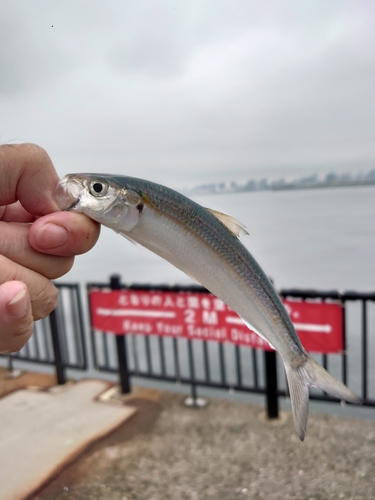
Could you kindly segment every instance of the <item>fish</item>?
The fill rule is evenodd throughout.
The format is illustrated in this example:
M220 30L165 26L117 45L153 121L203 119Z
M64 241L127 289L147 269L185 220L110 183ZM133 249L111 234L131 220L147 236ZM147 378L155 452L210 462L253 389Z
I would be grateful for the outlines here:
M128 239L145 247L168 261L222 300L241 317L245 324L269 343L279 354L283 362L287 378L296 433L303 442L305 437L309 407L309 387L315 387L341 400L353 403L360 403L361 399L342 383L331 375L310 356L301 344L292 322L274 286L248 249L242 243L238 237L247 233L245 226L230 216L204 207L180 193L163 185L134 177L102 174L69 174L60 180L55 193L55 199L61 209L82 213L122 235Z

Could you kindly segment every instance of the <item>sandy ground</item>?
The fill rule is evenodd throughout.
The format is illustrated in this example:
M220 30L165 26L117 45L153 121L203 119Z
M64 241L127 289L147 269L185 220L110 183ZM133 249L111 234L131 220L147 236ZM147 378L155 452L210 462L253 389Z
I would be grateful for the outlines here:
M301 444L294 431L291 414L283 412L281 420L271 423L264 419L262 408L242 403L211 399L206 409L187 409L182 405L183 396L162 392L148 391L126 401L139 409L133 418L107 438L96 444L56 478L33 498L40 500L85 500L92 499L115 500L262 499L326 500L331 499L375 499L375 421L347 419L321 415L310 415L306 440Z

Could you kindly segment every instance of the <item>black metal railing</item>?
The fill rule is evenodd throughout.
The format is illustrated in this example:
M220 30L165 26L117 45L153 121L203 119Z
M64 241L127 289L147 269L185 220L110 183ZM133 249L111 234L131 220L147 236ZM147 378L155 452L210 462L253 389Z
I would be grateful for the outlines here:
M87 349L85 338L83 315L79 284L62 284L55 284L59 291L58 307L46 319L35 322L33 335L23 348L17 353L0 356L10 358L10 362L17 361L55 366L58 384L62 384L66 382L65 369L70 368L81 370L87 370Z
M118 373L122 392L126 393L130 391L132 377L151 379L177 384L190 385L193 402L197 399L197 390L198 386L235 391L240 391L267 395L268 415L274 417L278 415L276 357L275 352L261 351L253 348L210 341L150 336L134 333L126 335L112 335L91 329L91 340L95 369L101 372ZM206 289L200 286L183 287L179 286L166 286L134 285L127 287L121 284L118 276L113 276L110 284L88 284L88 291L99 288L164 291L177 292L198 292L207 293Z
M122 392L130 391L132 378L137 377L190 386L193 399L197 398L198 387L205 387L266 395L268 416L275 417L278 413L278 397L285 397L288 393L284 370L279 357L272 351L263 351L245 346L212 341L142 335L136 332L128 335L114 335L91 330L91 335L85 336L84 320L79 285L58 283L59 301L57 309L46 319L36 323L34 335L19 353L12 355L13 361L55 365L58 383L64 383L66 378L65 372L67 368L108 373L119 374ZM343 304L344 350L339 354L313 355L327 370L361 396L365 406L375 406L375 365L368 362L375 357L375 293L369 293L284 289L279 292L283 298L292 298L304 301L339 301ZM133 285L131 289L207 292L201 287L156 287ZM125 288L117 277L113 277L110 284L95 284L88 287L120 289ZM311 399L323 401L337 401L321 391L311 390Z
M137 377L190 385L193 399L197 397L197 386L267 395L268 416L277 416L278 412L277 398L288 396L287 385L282 364L274 352L261 351L249 347L219 343L211 341L182 339L146 336L135 333L124 336L116 336L92 330L91 335L96 370L104 372L119 372L123 392L130 390L130 378ZM363 404L367 406L375 406L375 398L369 394L369 374L367 361L369 356L368 335L368 301L375 303L375 293L365 293L287 289L279 291L283 298L291 297L309 301L340 301L343 305L342 309L344 330L344 351L339 354L313 355L321 364L343 383L357 386L353 389L363 398ZM347 347L347 327L348 303L361 302L361 313L351 334L351 344L356 340L358 345L350 362ZM321 391L311 390L311 399L329 402L338 400ZM162 287L163 290L178 291L190 291L190 287ZM155 287L134 285L126 288L161 290ZM115 289L125 288L117 279ZM375 396L375 372L371 386ZM206 289L194 286L193 291ZM96 288L109 285L94 284ZM127 362L119 363L120 358Z

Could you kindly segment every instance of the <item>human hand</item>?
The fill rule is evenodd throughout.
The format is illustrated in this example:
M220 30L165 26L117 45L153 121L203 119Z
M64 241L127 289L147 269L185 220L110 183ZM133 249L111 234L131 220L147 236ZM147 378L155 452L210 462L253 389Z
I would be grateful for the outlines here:
M43 149L33 144L0 145L0 343L0 352L14 352L22 348L32 334L34 321L45 317L56 307L58 293L51 280L62 276L71 269L75 256L91 249L97 241L99 234L99 225L84 215L68 212L61 212L53 198L54 191L59 179L57 174L49 157Z

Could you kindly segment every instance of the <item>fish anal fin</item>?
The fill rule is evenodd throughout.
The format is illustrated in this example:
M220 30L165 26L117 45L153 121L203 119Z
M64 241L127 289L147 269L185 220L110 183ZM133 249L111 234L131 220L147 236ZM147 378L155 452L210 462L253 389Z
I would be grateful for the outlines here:
M271 348L275 350L274 346L273 346L267 338L255 328L246 320L242 317L241 318L241 319L248 328L253 331L266 342L268 343Z
M207 210L227 228L234 236L238 237L242 235L247 235L249 234L244 224L243 224L231 216L218 211L206 208Z
M123 237L135 246L137 246L137 242L134 241L131 237L126 234L125 234L122 232L118 231L115 229L113 229L115 232Z

